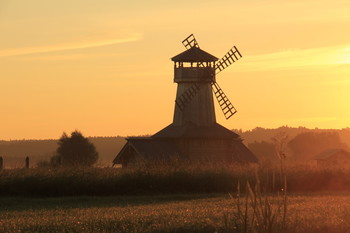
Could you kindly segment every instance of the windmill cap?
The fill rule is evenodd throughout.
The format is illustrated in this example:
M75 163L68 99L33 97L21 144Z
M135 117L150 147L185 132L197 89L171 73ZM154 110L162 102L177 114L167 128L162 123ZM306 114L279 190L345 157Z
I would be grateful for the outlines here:
M175 62L206 62L217 61L218 59L218 58L196 47L193 47L189 49L173 57L173 58L170 59Z

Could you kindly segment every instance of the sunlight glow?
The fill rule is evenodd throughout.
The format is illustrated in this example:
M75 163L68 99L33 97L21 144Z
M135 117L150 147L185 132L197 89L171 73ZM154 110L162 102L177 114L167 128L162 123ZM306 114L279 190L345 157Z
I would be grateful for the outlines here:
M337 51L340 53L337 56L337 60L336 58L337 62L335 63L340 64L350 64L350 46L348 47L346 47Z
M350 24L350 5L348 0L260 1L185 1L136 0L132 1L88 1L0 0L0 100L0 139L35 138L53 138L65 131L80 130L88 136L103 135L138 135L155 133L172 121L177 86L173 81L174 71L171 57L186 50L180 42L193 32L202 49L220 58L235 44L244 57L218 75L218 81L232 103L238 109L238 114L226 121L219 108L216 113L217 122L230 129L236 128L251 129L257 126L274 127L289 124L308 127L348 127L350 116L350 31L346 29Z

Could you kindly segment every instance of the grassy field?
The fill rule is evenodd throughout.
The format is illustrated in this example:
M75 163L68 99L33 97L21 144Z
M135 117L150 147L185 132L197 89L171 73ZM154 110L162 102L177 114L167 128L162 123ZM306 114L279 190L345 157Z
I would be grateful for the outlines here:
M71 169L17 169L0 171L0 232L157 232L192 232L190 233L203 232L284 233L323 233L350 232L350 169L313 169L306 167L286 167L287 182L282 185L278 170L251 167L223 166L192 166L149 167L126 169L98 168ZM288 188L287 202L284 201L281 191L286 183ZM240 198L236 198L239 185ZM288 208L284 216L284 207ZM248 181L252 186L245 185Z
M234 219L237 211L237 199L224 194L198 195L133 196L103 197L80 197L46 198L42 199L34 198L0 198L0 232L129 232L178 232L237 232ZM287 232L299 233L327 233L350 232L350 193L325 194L302 195L294 194L288 197L288 205ZM276 197L271 197L272 204L277 201Z

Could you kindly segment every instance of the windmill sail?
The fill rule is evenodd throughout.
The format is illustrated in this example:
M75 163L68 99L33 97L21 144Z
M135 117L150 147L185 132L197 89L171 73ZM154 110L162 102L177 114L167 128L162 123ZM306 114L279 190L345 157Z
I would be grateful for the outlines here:
M198 84L193 84L179 97L175 100L176 105L178 106L181 111L191 102L194 96L198 93L200 89L200 85Z
M225 94L220 87L217 82L213 82L212 85L212 89L223 113L226 119L228 119L236 113L237 111L226 96Z
M182 41L183 46L184 45L186 49L191 49L189 48L195 47L199 48L199 46L193 34L190 35L185 39Z
M215 67L216 73L217 74L229 66L233 63L241 58L242 56L241 54L235 46L233 46L217 63Z

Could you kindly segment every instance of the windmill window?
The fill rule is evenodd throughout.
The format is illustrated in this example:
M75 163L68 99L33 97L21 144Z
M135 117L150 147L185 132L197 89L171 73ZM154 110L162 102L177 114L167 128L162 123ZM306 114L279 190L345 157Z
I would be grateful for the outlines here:
M201 68L205 67L209 67L213 68L214 67L214 63L212 62L175 62L175 67L178 68L183 68L181 67L190 68L197 67Z
M175 68L179 68L184 67L183 62L175 62L174 64Z

